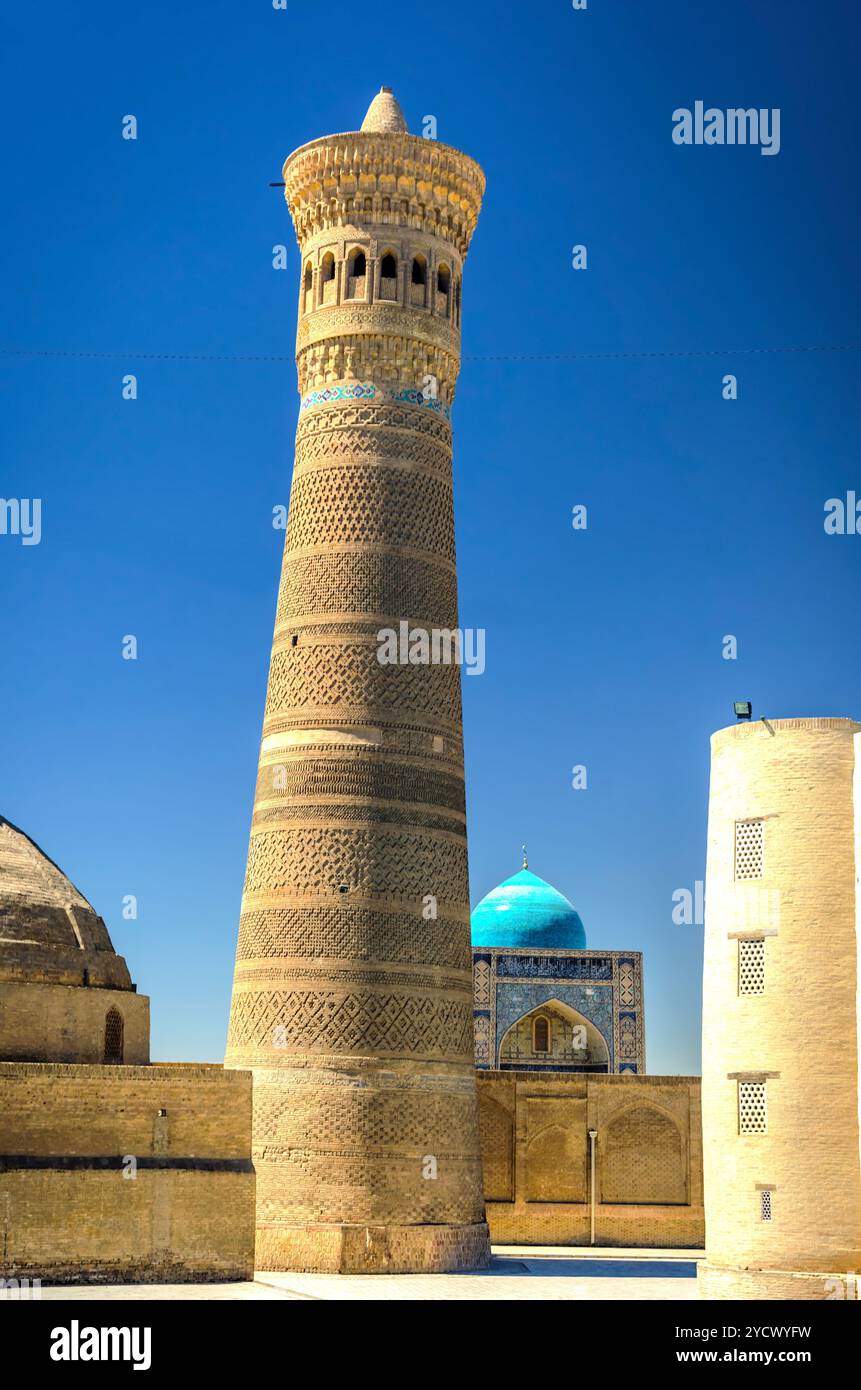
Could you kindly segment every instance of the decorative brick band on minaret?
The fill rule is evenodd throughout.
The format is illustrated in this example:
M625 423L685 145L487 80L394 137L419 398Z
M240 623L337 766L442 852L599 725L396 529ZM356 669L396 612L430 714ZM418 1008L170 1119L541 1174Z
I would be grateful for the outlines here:
M257 1267L352 1271L452 1270L485 1264L489 1251L483 1204L473 1051L467 855L459 669L453 665L380 665L377 633L383 628L455 629L458 620L453 524L450 409L459 368L462 266L480 208L485 179L475 161L447 146L409 135L397 102L385 88L373 101L361 132L326 137L299 148L284 165L285 192L302 254L297 364L302 402L241 920L226 1063L254 1070L254 1152L258 1199Z

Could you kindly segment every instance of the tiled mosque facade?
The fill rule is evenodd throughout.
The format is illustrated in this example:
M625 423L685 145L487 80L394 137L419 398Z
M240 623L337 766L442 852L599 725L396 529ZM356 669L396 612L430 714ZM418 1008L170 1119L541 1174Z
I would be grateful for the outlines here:
M475 1061L477 1069L522 1070L546 1074L642 1074L645 1070L645 1039L641 953L586 949L584 928L578 913L562 894L529 870L525 862L522 870L489 893L473 912L473 958Z
M472 915L475 1057L478 1079L484 1189L492 1238L499 1243L695 1247L703 1241L703 1215L700 1092L698 1077L646 1077L642 957L638 951L588 950L583 922L570 901L529 869L525 859L521 870L481 900Z
M642 1074L645 1070L645 1040L642 998L642 958L638 952L597 952L558 949L543 953L502 948L473 952L475 1059L477 1069L524 1070L543 1073L600 1074Z

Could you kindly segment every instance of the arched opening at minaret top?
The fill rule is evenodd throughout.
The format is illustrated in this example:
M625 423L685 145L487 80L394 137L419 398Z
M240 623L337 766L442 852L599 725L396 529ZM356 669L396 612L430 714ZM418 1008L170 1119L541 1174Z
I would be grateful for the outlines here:
M398 265L396 256L393 252L389 251L382 256L380 274L380 298L385 299L395 300L397 296L397 285Z
M322 258L320 271L321 289L320 302L324 304L332 304L336 302L336 271L334 254L328 251Z
M451 285L451 271L447 264L441 263L437 270L437 291L435 308L437 313L448 318L450 310L449 298Z
M349 252L347 270L347 296L353 298L365 296L366 259L364 251L360 248L354 248Z
M418 254L413 258L411 272L410 302L414 307L426 307L427 279L427 261L423 255Z

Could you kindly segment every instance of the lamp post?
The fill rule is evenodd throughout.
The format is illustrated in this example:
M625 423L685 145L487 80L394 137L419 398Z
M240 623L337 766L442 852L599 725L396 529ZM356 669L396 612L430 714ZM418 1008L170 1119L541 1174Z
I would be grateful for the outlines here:
M590 1245L595 1246L595 1231L596 1199L595 1183L596 1169L596 1146L597 1130L588 1130L590 1145L590 1207Z

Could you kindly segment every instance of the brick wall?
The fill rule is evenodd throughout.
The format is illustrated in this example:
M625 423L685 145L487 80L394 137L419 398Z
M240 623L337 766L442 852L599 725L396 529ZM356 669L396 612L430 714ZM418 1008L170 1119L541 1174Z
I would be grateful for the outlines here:
M589 1130L596 1130L595 1244L613 1246L698 1247L703 1245L702 1164L699 1078L682 1077L561 1075L485 1071L477 1073L485 1192L492 1241L500 1243L589 1245L591 1229L591 1172Z
M104 1060L105 1022L108 1011L115 1007L123 1021L123 1061L131 1065L147 1064L149 1057L149 999L129 990L96 988L63 984L0 982L0 1058L18 1061L61 1061L70 1063L97 1064Z
M44 1282L125 1281L134 1282L249 1278L253 1270L254 1232L254 1175L250 1160L251 1080L249 1073L204 1066L118 1067L0 1063L0 1277L41 1278Z

